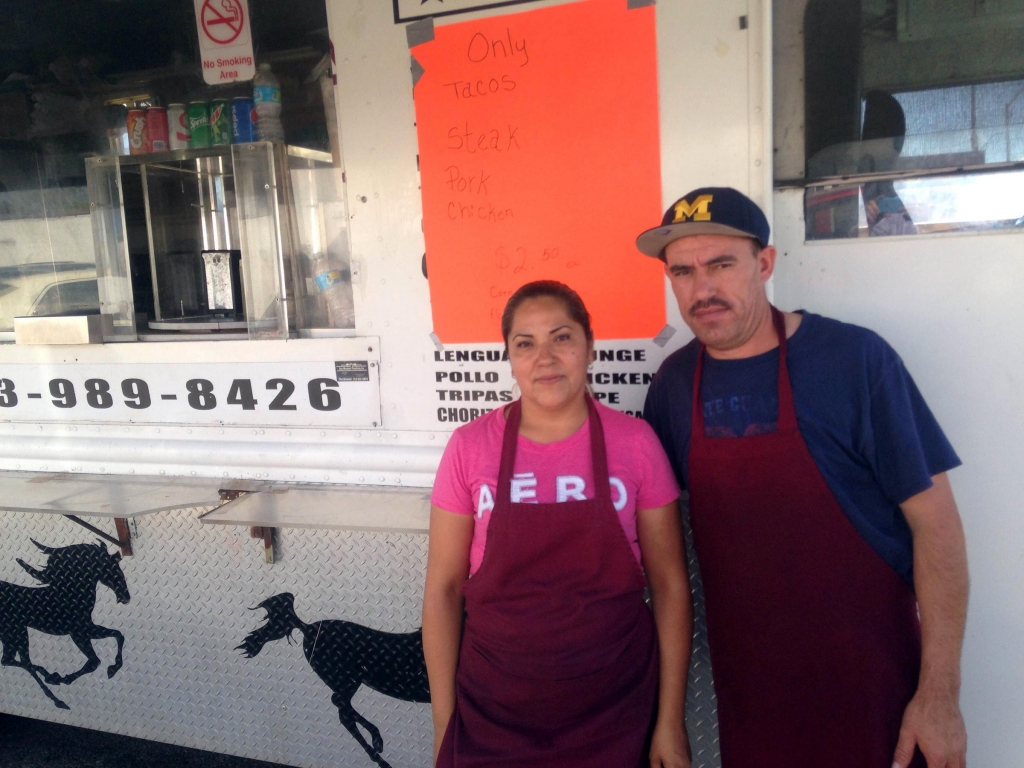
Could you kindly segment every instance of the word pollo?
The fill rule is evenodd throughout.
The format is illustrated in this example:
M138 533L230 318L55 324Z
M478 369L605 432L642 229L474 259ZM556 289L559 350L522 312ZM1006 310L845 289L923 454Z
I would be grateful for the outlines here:
M508 125L506 130L494 128L483 131L472 131L466 121L463 128L455 126L449 129L447 148L455 151L464 150L470 154L486 151L502 152L521 148L516 134L520 127Z
M449 372L443 371L435 371L435 380L439 383L446 380L456 383L466 382L489 383L494 383L499 380L499 376L497 372L493 371L482 372L478 371L468 371L464 372L456 371Z
M523 67L528 64L530 59L526 47L526 39L513 40L510 29L506 28L506 37L502 38L489 39L483 32L476 32L470 40L467 50L467 58L474 63L481 63L490 58L497 60L502 59L522 60L519 66Z
M479 79L474 81L468 80L460 80L442 84L445 87L452 87L457 100L481 97L514 90L517 83L507 75L502 75L500 79L493 77L488 80Z

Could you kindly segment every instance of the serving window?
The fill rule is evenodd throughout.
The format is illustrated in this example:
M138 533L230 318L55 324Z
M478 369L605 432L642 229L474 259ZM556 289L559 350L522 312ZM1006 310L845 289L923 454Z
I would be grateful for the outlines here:
M1018 3L977 3L972 0L809 0L802 11L805 168L801 179L777 173L777 185L805 187L806 239L895 236L942 232L1024 228L1024 8ZM777 84L780 93L797 86L789 81Z
M268 142L253 142L226 147L130 156L100 156L87 159L89 193L104 340L179 340L184 335L202 339L285 338L296 331L355 330L343 182L328 153Z
M100 315L103 341L276 338L300 335L351 335L355 327L344 180L340 159L324 0L298 0L289 4L252 0L246 7L250 15L256 64L269 64L282 93L281 134L261 137L257 127L240 134L226 113L233 108L252 119L258 110L244 106L253 96L253 81L214 86L204 84L193 5L145 0L130 4L45 2L5 10L5 23L26 33L0 47L0 340L13 341L17 317ZM181 103L186 109L180 125L187 128L192 103L206 104L209 115L221 103L219 136L210 123L211 139L174 144L132 121ZM171 108L167 137L175 133L177 113Z

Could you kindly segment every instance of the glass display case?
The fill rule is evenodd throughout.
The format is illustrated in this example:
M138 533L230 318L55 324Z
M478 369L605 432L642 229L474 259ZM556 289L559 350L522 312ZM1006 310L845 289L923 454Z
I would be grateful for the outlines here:
M87 181L97 268L98 289L105 341L286 338L299 332L355 334L346 208L342 173L328 153L266 142L256 142L218 147L126 156L87 158Z

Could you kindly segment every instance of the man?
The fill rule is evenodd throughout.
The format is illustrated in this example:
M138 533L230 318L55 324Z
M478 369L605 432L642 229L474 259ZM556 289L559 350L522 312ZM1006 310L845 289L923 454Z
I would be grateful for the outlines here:
M960 661L968 588L964 535L946 473L960 462L896 353L874 332L806 312L782 314L769 305L764 288L773 271L776 255L765 216L750 199L730 188L701 188L680 199L666 213L661 226L639 235L638 250L662 260L684 320L698 338L666 359L650 387L644 415L658 433L682 485L688 489L695 546L704 584L708 637L718 702L722 768L925 768L964 768L967 738L959 708Z

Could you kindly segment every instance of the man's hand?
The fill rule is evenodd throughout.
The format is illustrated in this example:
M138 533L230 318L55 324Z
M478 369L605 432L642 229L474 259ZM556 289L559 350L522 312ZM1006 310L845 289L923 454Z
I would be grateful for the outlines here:
M955 693L928 693L919 689L905 710L894 758L893 768L907 768L914 755L915 746L920 748L926 759L928 768L965 768L967 739L965 727Z
M873 226L879 217L880 213L880 209L876 200L872 199L865 202L864 206L866 219L869 226Z
M690 752L687 733L682 724L666 724L659 721L656 725L652 738L650 754L650 768L691 768Z

